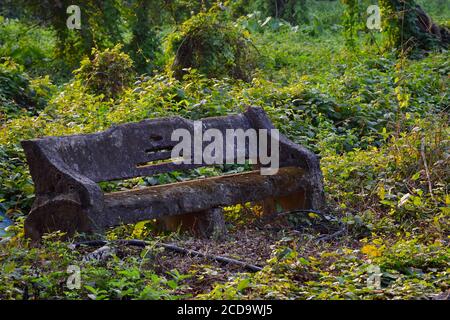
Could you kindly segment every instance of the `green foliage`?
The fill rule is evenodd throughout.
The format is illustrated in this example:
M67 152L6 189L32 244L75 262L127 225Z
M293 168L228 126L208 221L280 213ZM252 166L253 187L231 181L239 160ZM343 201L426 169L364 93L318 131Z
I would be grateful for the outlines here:
M56 56L65 62L59 66L61 72L70 73L79 63L84 55L89 55L94 47L101 50L114 45L122 40L122 30L123 22L120 15L121 9L121 2L116 0L97 1L87 0L82 0L77 3L82 13L81 30L72 30L68 29L66 23L68 16L66 9L74 3L68 0L57 1L49 0L44 1L29 0L20 2L25 9L28 17L40 24L50 24L54 30L57 38L56 52Z
M339 207L344 214L342 219L351 235L334 244L318 244L306 247L303 239L284 238L277 246L263 271L252 275L239 275L226 283L217 285L209 292L198 297L202 299L407 299L428 298L449 288L450 252L448 246L448 232L450 225L448 206L450 199L445 181L449 181L448 162L448 120L444 118L431 122L421 119L412 130L398 138L392 137L381 150L359 150L338 155L331 152L322 159L326 187L330 205ZM373 282L368 281L375 275L380 279L380 287L372 288ZM421 150L425 150L424 156L428 163L429 179L425 171ZM428 191L431 182L433 195ZM412 193L405 197L405 191Z
M150 73L153 71L154 61L160 45L158 37L156 33L153 29L149 17L150 5L152 1L144 0L137 1L134 1L133 6L134 18L131 23L132 37L127 49L134 62L135 69L141 74L144 73Z
M0 15L0 56L11 58L15 62L23 66L28 73L32 75L45 75L49 70L49 66L53 57L53 52L55 44L53 32L48 29L38 28L35 26L25 24L17 20L6 19Z
M214 4L215 0L204 0L200 1L182 0L165 0L158 3L156 2L158 6L152 12L158 12L159 17L161 18L161 10L162 8L166 11L173 22L178 25L189 19L193 15L206 11L211 8Z
M0 256L1 271L0 276L0 299L47 299L51 298L66 299L90 299L94 300L117 299L125 300L134 299L150 300L161 299L171 300L189 297L180 293L185 286L183 283L187 276L179 274L176 270L172 270L164 275L159 275L148 269L147 264L152 254L151 250L147 251L146 256L140 257L130 257L125 260L120 259L115 253L106 261L82 261L83 256L77 251L69 249L67 243L59 241L60 234L56 233L47 236L42 248L29 248L27 244L21 240L13 245L8 244L9 254ZM68 270L68 266L76 266L80 268L80 280L81 288L69 289L67 285L68 277L74 274Z
M450 253L444 245L438 242L428 245L419 244L413 240L399 240L388 245L378 238L375 245L366 245L358 249L343 247L336 249L321 247L312 253L293 248L283 243L274 253L264 270L256 274L239 276L225 284L218 284L208 294L198 296L201 299L326 299L408 299L427 298L448 288L449 278L449 258ZM371 287L370 278L373 274L381 279L381 286L375 289Z
M28 170L25 169L25 161L22 149L18 146L12 146L2 145L0 148L0 181L1 185L0 194L0 210L8 215L16 218L25 215L30 208L34 199L34 187L30 176Z
M300 21L297 21L295 17L291 19L287 19L277 18L276 15L271 14L257 6L257 2L241 6L239 1L230 3L229 6L232 14L239 16L238 20L242 26L251 32L260 32L269 31L282 33L290 29L305 34L316 36L326 31L331 31L336 32L341 28L340 24L343 13L342 6L339 1L333 2L329 2L308 0L303 3L298 1L295 5L306 9L298 11ZM265 3L269 3L269 1L261 1Z
M301 24L309 22L309 16L308 5L306 0L255 0L252 5L253 10L260 10L267 17L273 17L279 19L283 19L293 24Z
M0 65L0 101L2 114L7 117L10 114L18 113L21 107L22 109L29 104L31 100L29 89L29 80L22 72L20 66L9 60L7 60Z
M353 210L360 213L360 218L370 223L369 229L387 233L401 229L410 232L419 232L423 237L430 238L441 237L443 231L449 227L448 211L446 208L448 200L448 191L444 184L450 179L449 172L445 169L449 164L445 151L448 146L446 137L449 133L447 118L443 114L443 119L430 122L418 120L410 132L401 133L401 137L391 136L389 146L379 149L375 148L369 151L352 151L343 156L339 156L331 154L323 158L325 180L329 194L333 194L333 201L344 210ZM420 231L415 229L417 221L422 221ZM390 134L385 134L387 140ZM428 165L426 169L424 159Z
M426 26L426 31L419 25L425 22L426 18L419 15L419 8L414 0L407 0L403 1L397 0L381 0L379 4L380 6L383 18L382 20L383 30L386 36L385 47L401 49L402 52L413 52L417 49L427 50L432 50L440 47L444 44L440 38L440 35L433 34L434 30L432 25Z
M54 91L54 87L51 83L48 77L43 78L31 79L23 72L23 68L19 65L11 60L8 59L0 63L0 121L2 121L19 116L21 114L29 112L30 114L34 114L45 106L49 97Z
M225 15L214 9L206 13L200 13L183 23L180 30L170 35L168 42L168 50L173 56L171 68L174 71L177 78L181 78L188 68L193 68L211 78L230 77L247 81L251 80L256 64L256 53L248 33L241 30L228 21Z
M132 67L133 63L129 56L121 52L121 46L118 45L111 49L107 49L101 52L96 49L92 51L93 59L86 58L81 61L81 67L74 71L77 80L81 81L88 91L98 94L103 94L107 98L112 98L117 96L129 85L133 78L133 74Z
M346 39L347 45L354 47L359 32L365 28L365 24L361 14L364 12L363 6L360 0L340 0L345 6L346 10L344 12L342 24L344 28L344 35Z
M447 0L436 0L432 1L426 0L416 0L416 3L421 6L424 10L426 12L433 18L433 20L439 24L443 24L445 25L447 20L447 28L448 26L448 18L450 15L450 8L448 5Z

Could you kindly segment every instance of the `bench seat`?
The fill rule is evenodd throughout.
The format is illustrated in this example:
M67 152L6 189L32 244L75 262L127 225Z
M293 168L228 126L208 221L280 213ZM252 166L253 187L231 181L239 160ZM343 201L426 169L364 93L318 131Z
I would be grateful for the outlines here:
M173 215L205 211L211 208L262 200L271 197L282 197L293 193L298 194L303 192L306 184L300 177L304 174L304 170L298 167L282 167L276 175L262 176L258 170L235 174L213 177L155 186L134 190L116 192L105 194L105 211L108 216L117 220L108 222L117 225L124 221L130 223L145 220L156 219Z

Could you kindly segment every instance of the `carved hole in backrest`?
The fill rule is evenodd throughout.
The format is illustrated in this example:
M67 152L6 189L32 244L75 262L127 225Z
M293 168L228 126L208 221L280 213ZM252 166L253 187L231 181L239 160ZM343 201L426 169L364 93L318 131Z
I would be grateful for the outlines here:
M155 135L150 135L150 139L154 141L160 141L164 138L160 135L159 135L153 134Z
M158 149L150 148L152 149L146 149L145 152L146 153L150 156L155 156L159 154L168 152L170 153L172 149L168 148L164 148Z
M174 158L171 157L172 147L174 146L162 146L158 148L149 148L144 151L148 157L148 161L136 163L136 168L145 168L145 167L161 165L169 163L173 163L176 161L184 160L182 156Z
M135 166L138 168L144 168L152 166L157 166L170 163L174 163L175 161L179 161L183 160L183 157L178 157L176 158L170 158L162 160L152 161L145 162L139 163Z

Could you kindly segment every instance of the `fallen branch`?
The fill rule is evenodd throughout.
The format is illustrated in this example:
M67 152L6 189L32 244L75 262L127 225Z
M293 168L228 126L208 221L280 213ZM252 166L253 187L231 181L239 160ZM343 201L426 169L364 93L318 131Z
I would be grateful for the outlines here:
M232 264L237 265L252 272L257 272L262 270L262 267L250 264L234 259L221 256L206 254L201 252L180 247L173 244L157 243L152 243L147 241L139 240L117 240L116 243L120 245L125 245L141 247L145 247L149 245L154 245L158 247L161 247L167 250L183 254L188 256L204 258L206 259L215 261L224 264ZM94 240L92 241L85 241L72 244L70 246L71 249L76 249L82 246L104 246L110 242L102 240Z
M339 236L343 234L346 230L345 226L344 228L341 229L333 233L328 235L324 235L317 238L317 241L326 241L331 240L331 239Z

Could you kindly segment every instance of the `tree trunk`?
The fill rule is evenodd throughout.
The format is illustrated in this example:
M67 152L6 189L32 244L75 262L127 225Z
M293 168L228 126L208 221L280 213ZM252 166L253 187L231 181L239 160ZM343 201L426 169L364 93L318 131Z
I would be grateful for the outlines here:
M386 46L390 48L394 47L402 50L410 52L416 49L426 50L430 50L438 48L447 48L450 41L450 34L448 29L439 26L435 24L427 13L413 0L379 0L382 15L383 31L387 36L387 41Z

